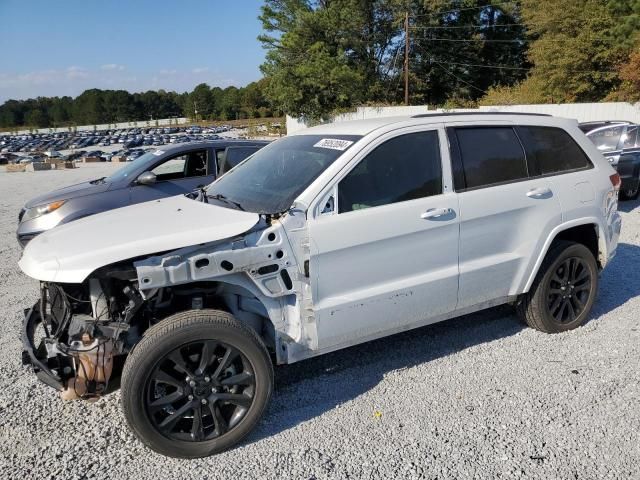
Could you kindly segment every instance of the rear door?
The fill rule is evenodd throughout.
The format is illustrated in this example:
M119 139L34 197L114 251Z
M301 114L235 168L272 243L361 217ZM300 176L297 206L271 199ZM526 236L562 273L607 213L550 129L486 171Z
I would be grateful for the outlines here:
M515 128L509 125L475 126L450 126L447 130L452 153L452 163L455 189L459 196L460 220L459 264L460 274L458 309L477 305L495 303L515 294L526 273L530 259L538 251L553 228L560 223L562 216L560 202L548 178L531 178L525 152Z
M199 148L172 155L160 161L149 170L156 175L156 183L151 185L141 185L134 182L131 187L130 194L131 202L135 203L187 193L211 183L215 178L215 174L209 171L209 164L208 157L210 150L206 148Z

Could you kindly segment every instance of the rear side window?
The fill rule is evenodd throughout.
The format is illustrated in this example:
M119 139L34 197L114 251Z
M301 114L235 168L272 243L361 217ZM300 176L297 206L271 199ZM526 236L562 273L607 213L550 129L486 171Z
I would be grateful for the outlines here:
M371 152L339 183L338 192L339 213L379 206L436 195L442 193L442 170L438 134L436 130L402 135L386 141Z
M517 128L526 148L530 167L535 175L545 175L588 168L592 165L584 152L568 133L562 129L552 127L522 126Z
M638 140L638 126L628 126L626 134L622 135L624 139L623 148L633 148L640 145L640 140Z
M471 128L455 128L459 160L460 164L454 168L463 170L455 173L454 178L456 190L479 188L523 179L528 177L527 165L524 151L513 127L473 127Z

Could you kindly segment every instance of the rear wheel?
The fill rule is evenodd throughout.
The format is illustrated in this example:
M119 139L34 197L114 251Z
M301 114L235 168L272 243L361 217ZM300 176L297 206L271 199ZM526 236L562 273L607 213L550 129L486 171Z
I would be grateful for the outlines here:
M175 314L149 329L127 359L122 378L122 403L125 416L134 433L148 446L158 452L169 456L189 458L208 456L232 447L248 434L258 422L269 400L273 386L273 369L267 350L256 332L225 312L210 310L199 310Z
M517 309L520 316L530 327L548 333L556 333L576 328L584 323L591 309L596 296L598 281L598 270L596 261L592 253L588 248L581 244L565 241L558 241L552 247L547 255L529 292L523 295L522 300Z

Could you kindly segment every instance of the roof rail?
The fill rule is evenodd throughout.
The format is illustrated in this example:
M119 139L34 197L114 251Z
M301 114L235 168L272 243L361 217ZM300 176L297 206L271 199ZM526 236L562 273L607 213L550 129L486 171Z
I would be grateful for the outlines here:
M476 115L517 115L532 116L536 116L553 117L549 114L537 113L515 112L497 112L493 111L487 112L479 112L475 111L473 112L453 112L433 113L419 114L411 116L411 118L419 118L441 116L453 116Z

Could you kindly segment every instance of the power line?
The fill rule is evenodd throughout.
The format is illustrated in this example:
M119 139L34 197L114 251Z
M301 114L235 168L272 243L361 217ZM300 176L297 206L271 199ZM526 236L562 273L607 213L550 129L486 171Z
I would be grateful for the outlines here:
M500 43L524 43L528 40L524 39L484 39L480 38L476 39L458 39L442 38L420 37L413 37L418 39L428 41L435 41L458 42L477 42ZM574 41L577 39L572 37L573 38L559 39L544 39L545 41L552 42L559 42ZM609 41L614 41L614 39L608 38L597 37L593 37L588 40Z
M467 85L484 94L488 93L484 90L461 78L456 75L442 65L441 63L434 60L433 62L435 63L447 73L455 78L459 81Z
M531 68L508 66L504 65L474 64L454 62L446 62L450 65L465 66L482 68L497 69L515 70L526 71L531 71ZM588 70L566 70L572 73L602 73L615 74L620 73L616 71L606 70Z
M458 13L456 12L475 10L488 8L493 7L498 7L506 5L504 4L508 4L517 3L513 0L507 0L507 1L490 4L485 5L481 6L461 8L428 13L424 14L413 15L412 18L436 16L443 15L449 13Z

